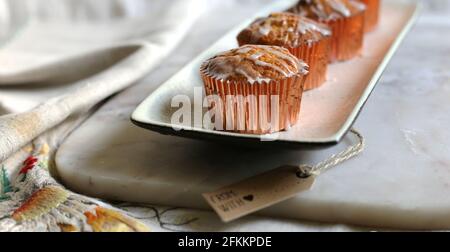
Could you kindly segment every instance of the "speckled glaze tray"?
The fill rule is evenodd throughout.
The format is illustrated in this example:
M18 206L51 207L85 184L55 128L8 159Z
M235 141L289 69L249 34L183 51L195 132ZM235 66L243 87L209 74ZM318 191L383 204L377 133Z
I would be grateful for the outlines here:
M194 88L202 88L203 84L199 74L199 68L202 62L217 53L237 47L236 35L257 17L266 16L272 12L284 10L296 3L296 0L278 0L263 10L231 31L187 65L179 72L163 84L138 106L132 115L132 121L138 126L164 134L184 137L262 146L281 146L305 148L317 148L330 146L339 143L350 129L357 118L389 62L415 21L419 11L419 4L413 1L393 0L383 1L380 16L380 22L378 28L365 36L365 44L361 56L346 62L331 64L329 67L327 81L322 87L304 93L299 122L288 131L281 132L274 135L252 135L221 131L217 131L197 125L187 126L172 124L171 117L178 108L171 108L172 98L177 95L188 95L194 105Z

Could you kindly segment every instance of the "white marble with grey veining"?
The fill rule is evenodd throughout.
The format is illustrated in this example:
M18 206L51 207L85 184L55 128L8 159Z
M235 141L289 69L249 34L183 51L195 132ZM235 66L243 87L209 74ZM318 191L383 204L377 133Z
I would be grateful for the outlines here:
M362 155L320 176L312 190L265 210L260 214L309 220L379 227L418 229L450 229L450 223L450 112L450 21L445 14L434 16L427 10L406 39L386 71L355 125L366 136L367 147ZM202 18L183 46L160 67L137 85L116 96L69 137L56 154L57 170L64 184L75 191L102 198L183 207L208 208L200 194L283 164L314 163L348 145L350 137L335 148L319 151L257 150L159 135L132 125L129 118L136 105L161 83L212 42L219 38L222 33L247 16L250 8L235 9L232 4L222 3L220 14ZM249 1L247 7L257 7L265 1ZM216 30L210 30L210 24L217 24ZM220 22L227 16L227 23Z

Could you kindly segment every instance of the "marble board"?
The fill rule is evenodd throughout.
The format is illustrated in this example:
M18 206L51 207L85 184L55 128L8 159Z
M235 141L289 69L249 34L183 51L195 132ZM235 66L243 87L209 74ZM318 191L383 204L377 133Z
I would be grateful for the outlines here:
M450 23L428 17L424 17L407 38L383 76L378 86L355 125L366 138L367 147L363 154L321 175L311 190L263 211L257 214L327 222L400 229L450 229L450 133L443 125L450 125L449 100L450 84L448 48ZM208 29L198 29L186 42L190 48L168 60L167 64L156 71L136 86L120 94L105 105L68 138L56 154L57 171L62 182L72 190L99 198L173 206L210 209L200 194L285 164L315 163L349 145L353 140L349 135L336 147L318 151L245 148L241 146L225 145L160 135L134 126L128 118L136 106L152 89L190 60L185 54L192 56L199 52L197 38L208 33Z

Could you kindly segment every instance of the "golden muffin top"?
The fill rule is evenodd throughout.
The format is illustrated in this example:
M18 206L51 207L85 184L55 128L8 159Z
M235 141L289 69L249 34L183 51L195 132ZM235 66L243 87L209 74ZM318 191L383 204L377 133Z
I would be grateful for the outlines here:
M252 84L257 83L268 83L275 80L281 80L292 77L296 75L304 75L308 74L308 65L291 54L287 49L277 46L255 45L246 45L239 48L230 50L219 54L209 59L202 64L201 69L202 73L215 79L226 81L244 81Z
M291 13L284 12L282 13L274 13L267 17L258 19L245 29L238 35L238 41L240 45L251 44L272 45L295 48L305 44L311 44L331 35L330 29L325 25L308 18Z

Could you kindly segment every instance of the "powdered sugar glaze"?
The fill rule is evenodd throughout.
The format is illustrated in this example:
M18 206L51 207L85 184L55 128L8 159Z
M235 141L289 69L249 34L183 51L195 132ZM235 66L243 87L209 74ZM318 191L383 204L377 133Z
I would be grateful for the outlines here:
M308 65L291 54L284 48L273 46L251 45L247 45L220 54L208 60L202 65L201 70L208 75L216 79L225 80L237 80L244 79L249 83L253 84L258 83L268 83L275 79L282 79L292 77L296 75L304 75L308 74Z

